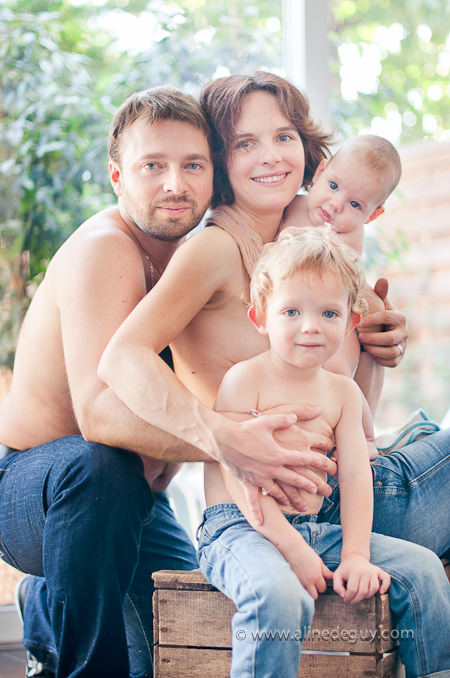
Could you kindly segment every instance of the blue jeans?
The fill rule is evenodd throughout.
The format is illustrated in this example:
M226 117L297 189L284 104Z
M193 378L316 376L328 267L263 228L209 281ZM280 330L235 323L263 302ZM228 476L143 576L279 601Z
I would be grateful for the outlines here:
M177 523L165 495L152 493L144 476L142 462L137 454L94 443L87 443L79 436L71 436L22 452L13 453L0 461L0 550L5 561L23 571L37 576L27 584L24 614L24 645L59 678L74 676L82 678L140 678L152 675L152 572L161 569L194 569L197 565L195 550L184 530Z
M450 550L450 429L445 429L404 447L385 456L376 458L372 463L374 498L374 511L373 532L408 540L431 549L439 556ZM322 510L319 514L319 521L337 524L340 519L339 510L340 506L339 491L336 478L329 477L329 482L334 488L331 497L324 502Z
M301 642L310 626L314 610L314 601L301 584L278 549L249 525L235 504L219 504L206 509L199 533L199 557L201 570L212 584L233 600L237 609L232 621L232 659L231 678L279 678L281 666L283 678L297 678L301 651ZM371 538L371 561L391 574L389 598L393 620L399 632L401 660L405 666L407 678L450 676L450 588L442 564L436 555L424 547L374 533ZM315 517L289 516L290 521L331 570L335 570L340 562L342 535L340 526L314 522Z

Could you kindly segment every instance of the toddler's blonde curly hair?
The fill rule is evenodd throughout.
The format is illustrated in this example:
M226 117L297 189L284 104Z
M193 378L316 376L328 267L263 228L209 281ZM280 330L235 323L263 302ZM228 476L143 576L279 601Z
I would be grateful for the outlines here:
M262 320L265 314L267 303L276 281L289 278L298 273L322 277L327 274L334 274L338 282L344 289L348 290L350 311L363 315L367 312L368 306L362 295L362 289L365 283L365 276L356 253L337 239L329 227L295 227L291 226L282 231L278 239L265 245L252 275L250 287L250 298L258 320Z

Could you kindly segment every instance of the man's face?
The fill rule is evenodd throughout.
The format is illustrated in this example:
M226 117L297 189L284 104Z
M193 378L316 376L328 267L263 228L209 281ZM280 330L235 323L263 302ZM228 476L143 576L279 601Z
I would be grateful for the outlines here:
M119 199L119 205L123 218L129 218L143 232L159 240L171 241L179 239L197 225L209 205L212 192L213 168L207 139L202 131L189 123L164 119L153 124L143 119L139 119L123 132L120 144L120 163L110 162L110 173L112 185Z

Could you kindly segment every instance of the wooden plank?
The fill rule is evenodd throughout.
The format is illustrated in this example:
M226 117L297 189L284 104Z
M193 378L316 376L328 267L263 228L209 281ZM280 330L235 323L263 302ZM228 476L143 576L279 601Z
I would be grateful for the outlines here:
M228 678L231 664L231 651L221 650L190 648L174 648L158 647L155 654L155 678ZM334 678L393 678L394 674L395 657L390 655L382 658L377 662L374 656L362 655L334 655L302 654L301 665L298 676L302 678L322 678L330 676Z
M218 591L198 591L162 590L155 590L154 597L157 601L159 611L158 626L158 635L160 645L203 647L231 649L231 618L235 611L233 603ZM158 619L155 616L155 627Z
M235 611L234 603L216 590L195 590L163 589L159 588L155 592L154 596L158 611L155 617L156 632L161 645L200 647L208 647L230 649L232 644L231 635L231 618ZM346 605L338 595L330 590L318 598L312 627L304 644L304 650L344 651L372 653L388 650L396 645L390 636L390 618L387 595L373 597L354 606ZM180 587L181 581L174 576L170 581ZM378 638L382 629L384 637Z
M159 642L159 623L157 623L157 619L158 621L160 616L159 607L159 596L154 593L152 599L153 623L153 641L156 646Z
M194 570L163 570L157 571L152 574L152 578L154 581L155 589L161 588L166 589L183 589L188 588L191 590L206 590L210 591L215 589L204 576L199 569Z
M398 640L393 640L392 627L392 620L390 612L388 595L384 594L385 595L377 595L373 597L376 607L376 615L377 633L375 643L376 653L383 654L398 646Z

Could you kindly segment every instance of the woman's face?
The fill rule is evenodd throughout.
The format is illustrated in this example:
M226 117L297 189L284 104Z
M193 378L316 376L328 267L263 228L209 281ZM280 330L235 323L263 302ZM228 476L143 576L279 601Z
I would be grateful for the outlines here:
M230 181L235 197L235 204L250 212L257 214L276 213L281 219L281 212L292 200L302 184L305 166L305 157L303 145L299 133L287 117L282 113L274 96L264 91L255 91L244 98L241 112L235 130L227 165Z

